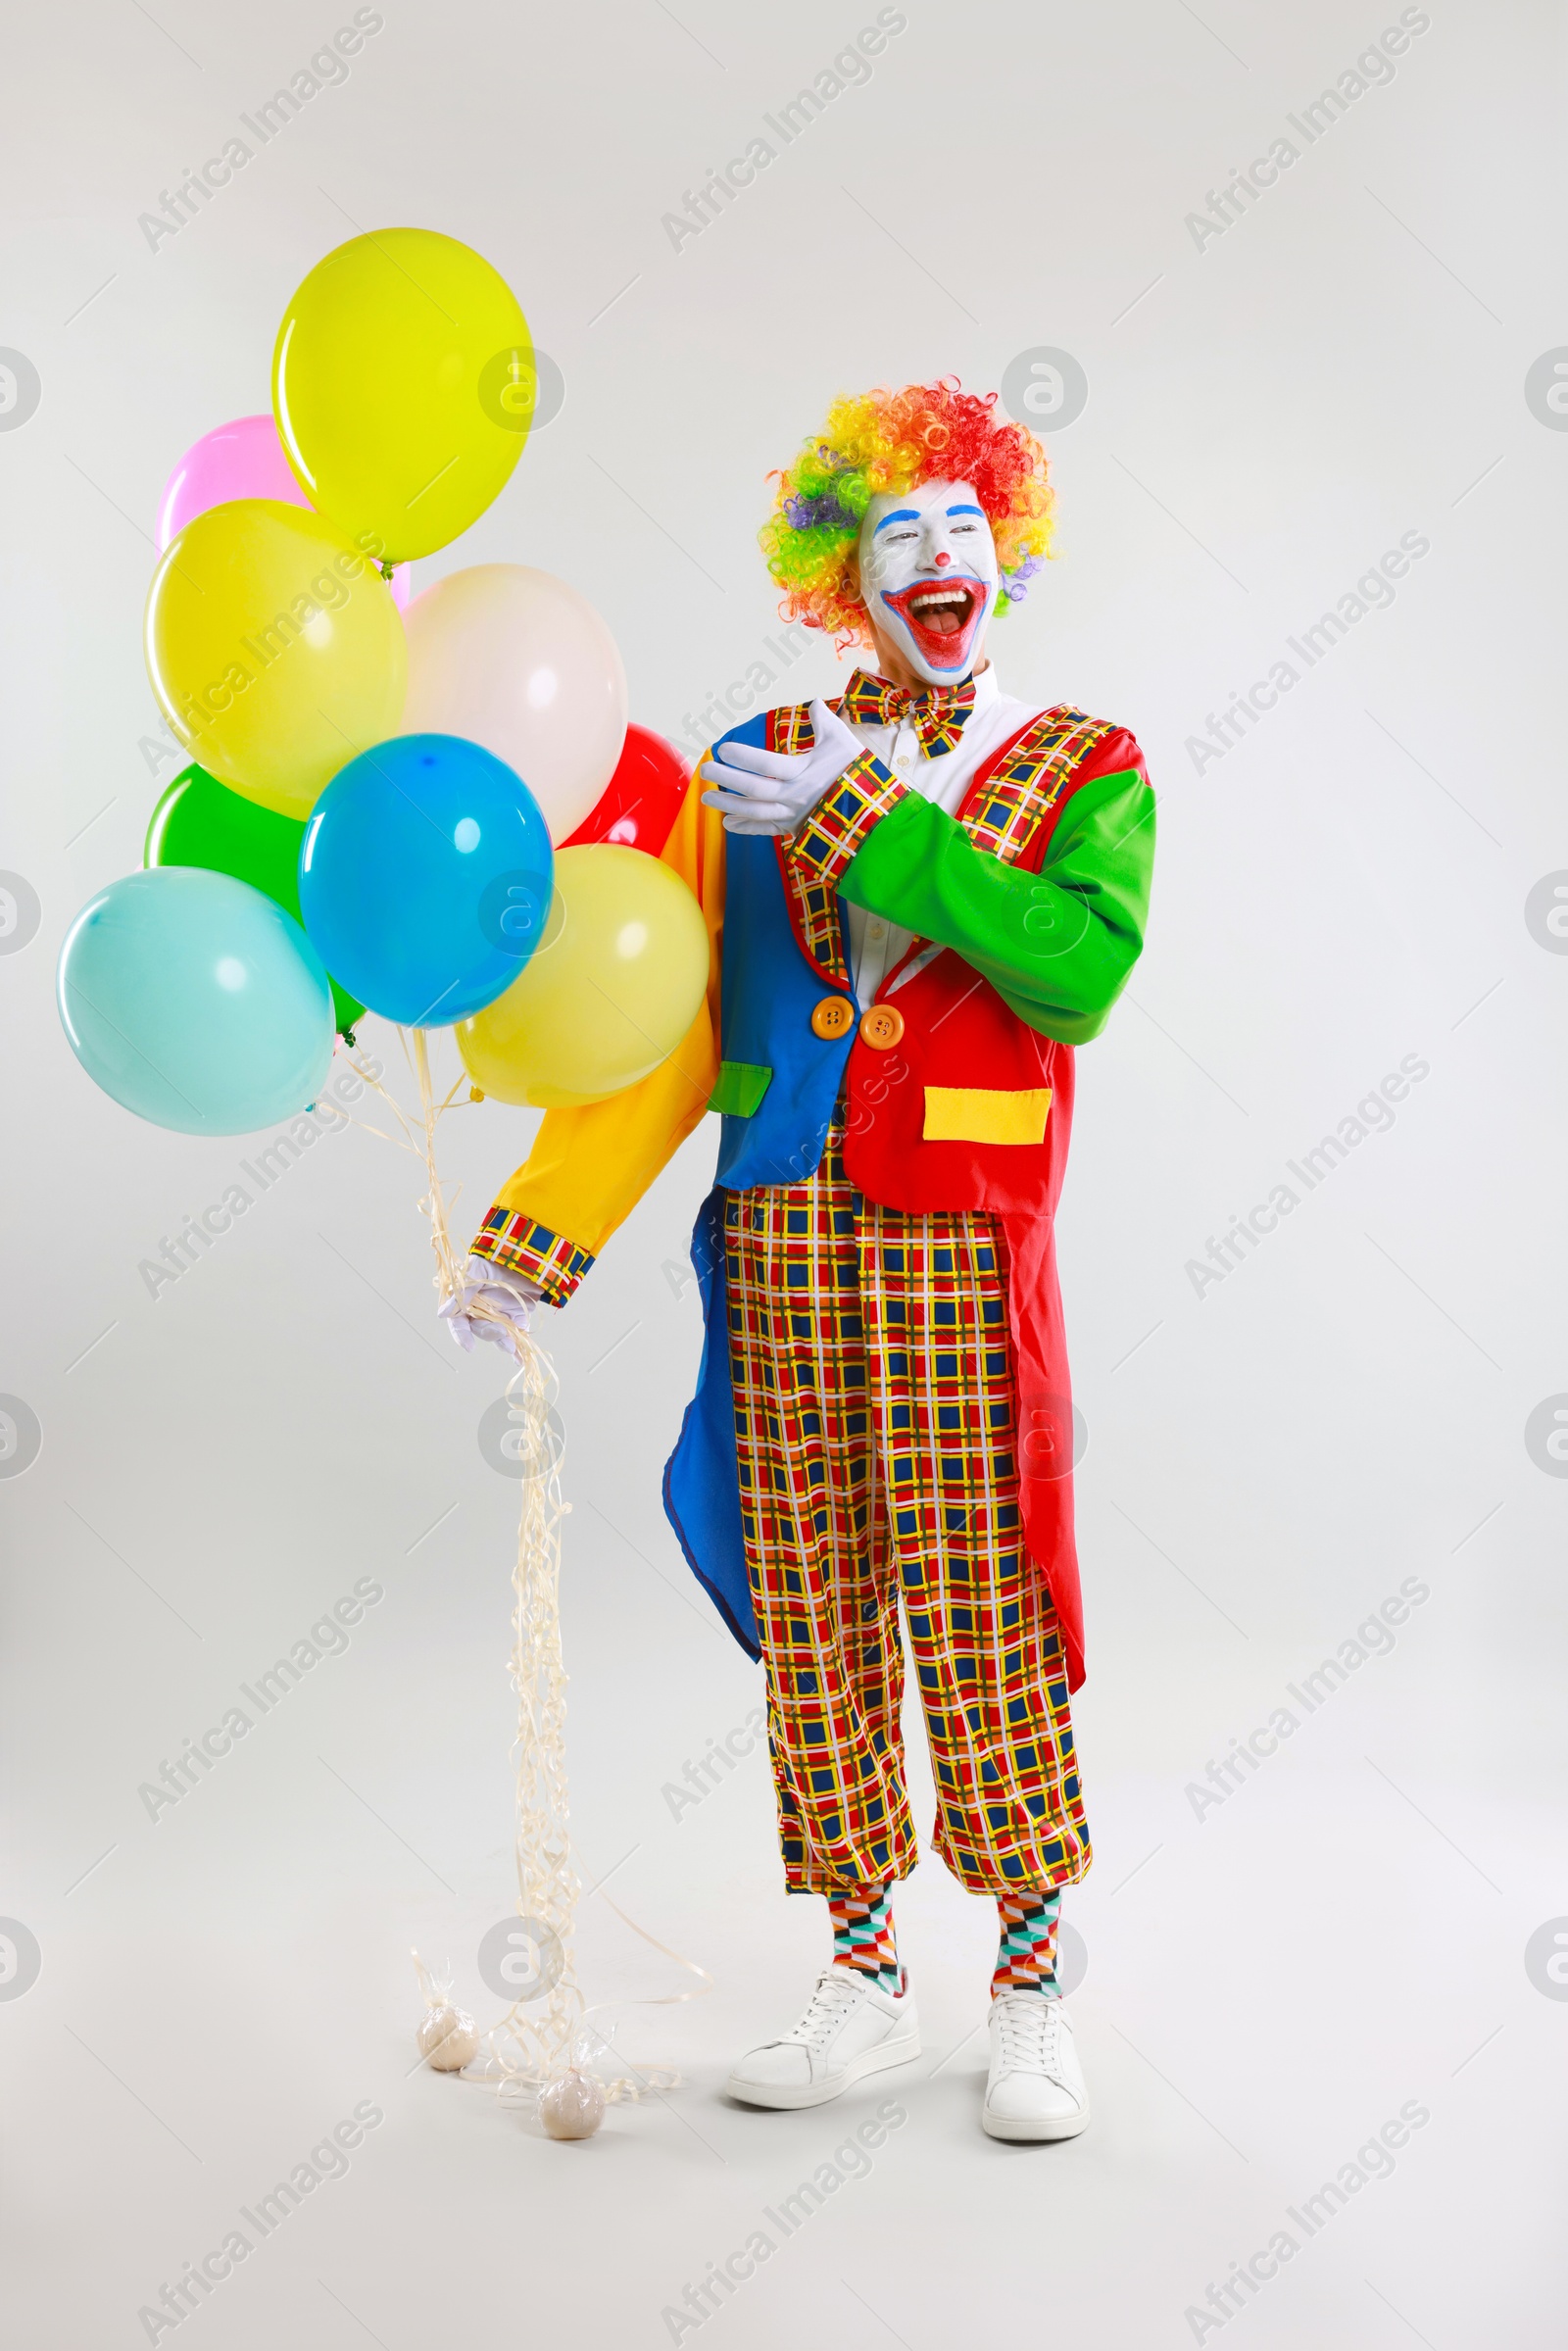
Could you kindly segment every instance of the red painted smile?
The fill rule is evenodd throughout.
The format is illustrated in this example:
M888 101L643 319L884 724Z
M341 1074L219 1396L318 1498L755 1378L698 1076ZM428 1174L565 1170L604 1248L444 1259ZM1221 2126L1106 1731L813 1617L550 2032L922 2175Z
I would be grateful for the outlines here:
M898 592L882 592L882 602L905 622L922 658L933 667L966 671L977 627L985 612L988 595L985 583L966 577L944 577L922 579Z

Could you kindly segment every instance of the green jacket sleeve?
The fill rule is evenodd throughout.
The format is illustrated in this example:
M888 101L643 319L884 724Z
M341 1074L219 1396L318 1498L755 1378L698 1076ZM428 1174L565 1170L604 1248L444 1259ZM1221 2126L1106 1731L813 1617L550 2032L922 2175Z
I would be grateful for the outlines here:
M992 983L1020 1019L1049 1036L1076 1046L1098 1036L1141 951L1147 918L1154 840L1154 801L1149 785L1134 768L1085 782L1063 808L1039 875L1018 870L973 845L956 820L913 792L906 792L870 826L838 882L842 897L920 936L952 949Z

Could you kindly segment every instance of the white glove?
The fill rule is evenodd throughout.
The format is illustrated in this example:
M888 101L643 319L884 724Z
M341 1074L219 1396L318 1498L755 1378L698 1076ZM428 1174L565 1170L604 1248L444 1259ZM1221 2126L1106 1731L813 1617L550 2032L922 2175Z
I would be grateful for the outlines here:
M864 748L823 699L817 699L809 706L815 740L809 752L778 754L737 743L724 743L701 769L702 779L722 788L703 794L704 805L722 810L727 831L740 834L778 835L794 831Z
M490 1260L470 1255L466 1261L462 1289L438 1308L440 1318L447 1320L454 1340L466 1352L471 1352L476 1339L493 1342L520 1359L519 1338L527 1332L534 1307L544 1293L525 1277L493 1264ZM504 1320L474 1313L474 1307L481 1302Z

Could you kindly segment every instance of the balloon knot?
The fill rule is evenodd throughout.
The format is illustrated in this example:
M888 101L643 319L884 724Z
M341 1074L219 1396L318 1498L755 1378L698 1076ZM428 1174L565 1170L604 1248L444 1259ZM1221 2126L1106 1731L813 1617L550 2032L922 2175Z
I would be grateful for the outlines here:
M480 1102L485 1100L485 1096L479 1088L470 1085L468 1099L470 1102Z

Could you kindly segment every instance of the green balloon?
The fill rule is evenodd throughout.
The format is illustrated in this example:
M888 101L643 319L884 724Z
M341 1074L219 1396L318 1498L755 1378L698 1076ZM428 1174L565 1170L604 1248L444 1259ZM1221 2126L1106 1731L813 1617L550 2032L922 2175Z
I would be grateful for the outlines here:
M299 852L305 826L231 792L194 762L169 784L151 817L144 853L145 866L195 866L226 873L263 892L299 923L301 915L297 877ZM333 981L331 985L337 1030L347 1036L367 1009Z

